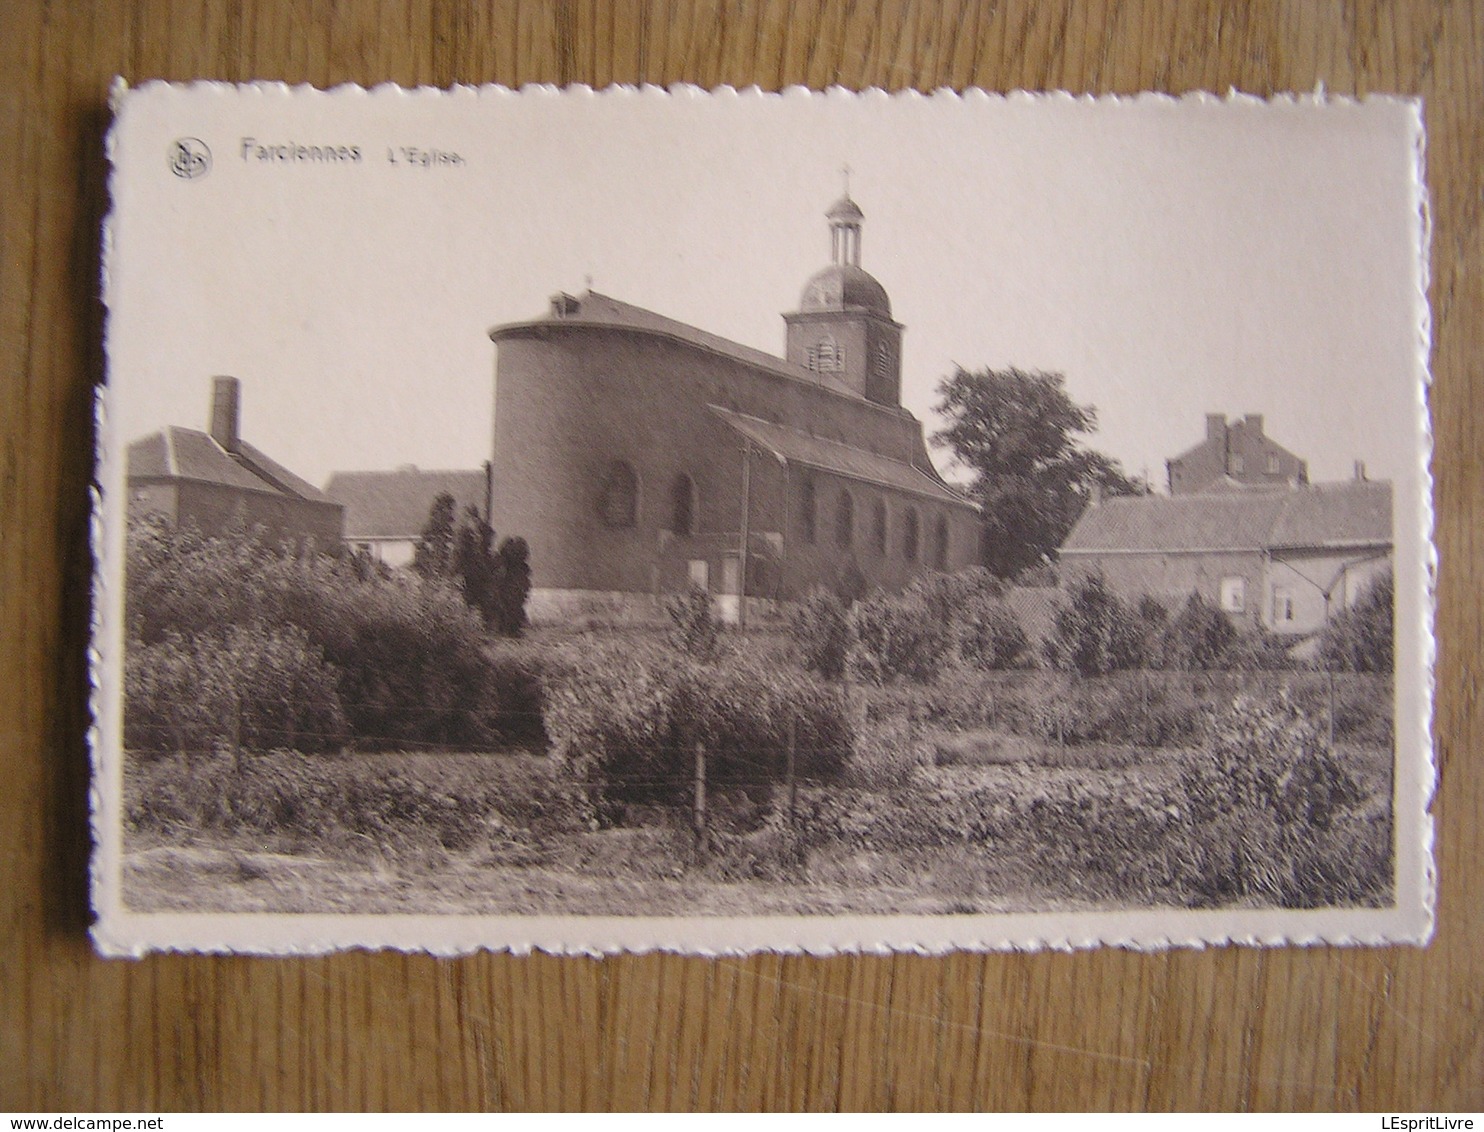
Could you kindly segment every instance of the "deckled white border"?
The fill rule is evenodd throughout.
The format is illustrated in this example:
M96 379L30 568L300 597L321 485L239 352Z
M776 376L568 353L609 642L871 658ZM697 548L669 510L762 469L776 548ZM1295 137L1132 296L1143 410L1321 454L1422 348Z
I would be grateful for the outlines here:
M1413 178L1417 231L1416 423L1418 438L1414 536L1423 558L1412 629L1422 663L1416 671L1396 673L1397 696L1417 725L1408 735L1400 728L1396 763L1394 811L1396 907L1390 909L1262 910L1172 910L919 916L642 917L372 914L133 913L122 906L122 750L106 738L121 735L122 649L121 580L123 557L123 508L109 506L108 485L123 483L123 451L109 431L110 385L105 381L96 394L97 458L92 488L93 610L90 652L92 890L95 946L105 956L138 956L157 950L298 955L354 948L390 948L453 956L481 950L583 955L657 951L713 956L769 952L810 954L1038 950L1114 946L1142 951L1217 945L1333 945L1426 944L1433 934L1436 888L1431 807L1437 780L1432 736L1437 561L1430 466L1433 441L1428 408L1431 319L1427 298L1431 220L1424 176L1425 137L1420 99L1368 96L1363 101L1404 102L1411 111L1416 150ZM502 86L404 89L388 83L368 89L350 83L324 91L305 85L150 82L139 88L248 93L267 98L504 98L519 97L795 99L882 99L1129 101L1354 104L1356 99L1328 96L1321 85L1312 96L1283 95L1267 100L1230 90L1224 99L1202 91L1183 95L1077 96L1065 92L903 91L787 88L779 93L721 87L710 92L690 85L606 88L529 86L518 92ZM109 280L120 217L112 206L103 227L101 278L106 340L113 315ZM117 78L109 95L116 119L107 136L110 199L116 201L114 147L130 88ZM1407 797L1403 757L1415 764Z

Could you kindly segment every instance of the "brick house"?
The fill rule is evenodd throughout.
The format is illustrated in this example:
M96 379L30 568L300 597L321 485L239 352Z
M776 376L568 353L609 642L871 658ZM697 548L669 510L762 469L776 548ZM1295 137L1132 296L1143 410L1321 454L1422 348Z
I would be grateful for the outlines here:
M1291 487L1308 484L1307 463L1265 435L1262 414L1250 414L1229 423L1223 414L1208 414L1206 418L1206 437L1197 445L1166 462L1169 493L1175 495L1222 490Z
M595 292L555 296L545 317L493 328L497 351L491 524L502 534L523 536L531 546L533 616L552 616L587 608L644 612L652 597L699 585L718 595L723 612L737 613L746 544L746 595L761 599L792 599L815 585L859 583L897 590L924 570L958 570L980 558L977 507L941 479L929 458L920 422L900 405L902 325L893 320L886 290L860 266L861 211L847 196L828 211L833 261L805 284L799 310L786 315L785 357L770 355Z
M209 431L171 426L129 444L127 452L127 480L130 518L159 513L178 524L194 523L205 535L220 535L239 515L249 528L262 527L268 545L310 543L328 551L340 545L344 513L341 506L240 437L241 385L236 377L215 377Z
M435 499L445 493L454 499L456 518L472 506L482 519L488 521L490 484L488 464L483 470L424 470L409 466L389 471L334 472L325 485L324 494L344 507L344 537L346 544L394 568L409 565Z
M1102 572L1111 589L1130 601L1147 593L1174 609L1194 591L1238 621L1284 635L1299 636L1317 631L1335 614L1353 604L1373 579L1392 566L1392 490L1389 482L1358 479L1277 491L1215 491L1202 494L1113 498L1087 508L1059 551L1064 586L1093 571Z

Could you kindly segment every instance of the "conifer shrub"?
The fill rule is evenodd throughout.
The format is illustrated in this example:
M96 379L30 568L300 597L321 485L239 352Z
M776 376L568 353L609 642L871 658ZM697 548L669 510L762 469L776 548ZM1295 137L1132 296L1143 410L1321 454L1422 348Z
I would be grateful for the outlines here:
M1177 614L1167 624L1162 635L1160 655L1164 667L1182 671L1219 669L1228 667L1227 656L1238 641L1238 632L1226 615L1196 592L1192 592Z
M1045 645L1047 659L1053 667L1075 671L1083 677L1101 676L1116 670L1143 666L1142 647L1144 632L1136 614L1110 589L1102 575L1095 572L1084 577L1071 589L1069 601L1056 610L1051 634Z
M834 590L818 586L791 608L787 623L789 636L805 669L817 673L826 680L840 680L845 673L851 638L850 607Z
M668 598L663 605L669 624L666 638L671 647L684 655L703 661L715 657L720 647L722 627L709 591L692 584L685 593Z

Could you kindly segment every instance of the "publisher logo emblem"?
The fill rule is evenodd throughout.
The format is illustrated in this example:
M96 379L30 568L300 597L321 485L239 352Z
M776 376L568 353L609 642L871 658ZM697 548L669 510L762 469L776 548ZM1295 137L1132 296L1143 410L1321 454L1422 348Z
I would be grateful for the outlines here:
M204 176L209 172L211 164L211 156L209 148L201 140L191 137L183 137L172 142L169 151L169 165L172 172L178 177L185 179L197 179Z

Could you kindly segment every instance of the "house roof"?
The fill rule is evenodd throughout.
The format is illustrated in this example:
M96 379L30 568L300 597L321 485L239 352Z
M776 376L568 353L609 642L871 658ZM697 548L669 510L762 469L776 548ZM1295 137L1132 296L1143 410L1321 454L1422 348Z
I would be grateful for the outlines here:
M1222 491L1175 496L1117 497L1085 510L1060 550L1063 555L1111 553L1228 552L1389 544L1391 540L1391 485L1380 480L1297 487L1288 491L1251 493Z
M1392 537L1392 485L1387 481L1353 481L1344 483L1322 484L1289 493L1285 498L1285 506L1270 536L1269 549L1345 547L1390 544Z
M127 455L127 475L130 480L155 479L178 479L268 494L283 494L314 502L331 502L323 493L251 445L243 442L236 453L230 453L205 432L174 425L129 444Z
M334 472L325 486L326 495L345 506L345 538L418 538L427 522L431 508L438 495L446 493L453 497L458 514L473 505L482 515L487 509L485 473L481 470L423 470L415 468L404 468L393 471Z
M686 343L792 380L801 381L858 399L843 381L831 374L811 371L761 350L746 346L640 307L588 290L576 298L572 313L556 317L549 315L537 320L503 325L490 330L491 337L497 341L505 333L539 326L610 327L647 332Z
M823 438L792 428L711 405L709 409L742 436L756 443L781 460L967 508L975 505L937 478L915 465L837 441Z

